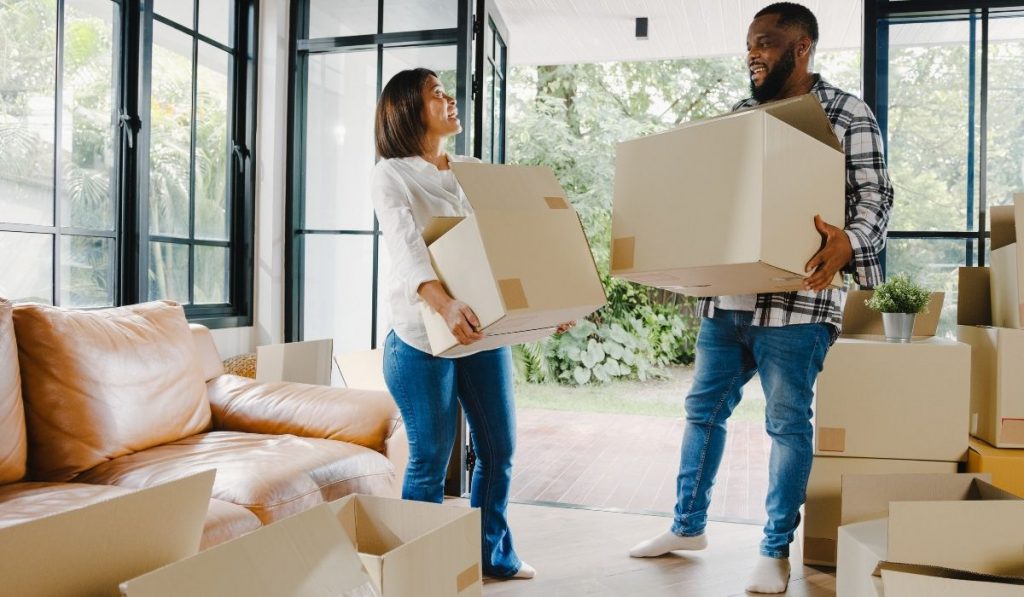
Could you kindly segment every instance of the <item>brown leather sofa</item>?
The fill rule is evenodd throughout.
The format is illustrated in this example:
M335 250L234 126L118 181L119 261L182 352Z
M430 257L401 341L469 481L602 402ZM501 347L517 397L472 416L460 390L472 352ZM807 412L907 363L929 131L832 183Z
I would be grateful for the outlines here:
M164 301L103 310L75 311L40 305L16 305L0 299L0 527L80 506L211 468L218 470L201 547L208 547L321 503L352 493L397 495L396 471L405 467L406 441L396 406L388 393L286 383L263 383L225 373L210 332L203 326L189 325L180 306Z

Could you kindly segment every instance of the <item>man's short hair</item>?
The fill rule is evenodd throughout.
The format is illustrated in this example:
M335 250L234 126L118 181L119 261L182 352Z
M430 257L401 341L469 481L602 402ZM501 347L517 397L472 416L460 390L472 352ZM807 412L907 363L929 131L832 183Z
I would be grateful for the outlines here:
M819 36L817 19L809 9L802 5L790 2L777 2L763 8L755 15L755 19L765 15L778 15L778 26L783 27L797 26L812 40L812 44L816 46Z

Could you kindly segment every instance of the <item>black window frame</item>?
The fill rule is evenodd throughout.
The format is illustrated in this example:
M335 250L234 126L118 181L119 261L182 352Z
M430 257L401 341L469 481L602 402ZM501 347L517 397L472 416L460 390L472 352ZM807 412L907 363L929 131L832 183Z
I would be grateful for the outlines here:
M115 124L111 129L114 173L111 181L114 212L113 231L90 230L64 226L61 220L61 158L63 66L66 0L56 0L54 123L53 226L0 223L0 231L37 233L52 235L52 305L61 306L61 240L65 235L113 239L111 307L148 301L148 129L147 124L150 91L153 3L142 0L110 0L114 18L112 36L114 75L112 95ZM251 326L253 314L255 175L252 158L256 129L258 18L258 0L233 0L234 11L230 26L234 33L233 48L196 33L199 38L229 52L235 69L230 85L228 134L236 149L228 156L228 242L193 241L193 245L229 246L228 303L213 305L183 305L189 320L214 328ZM192 0L197 20L200 0Z

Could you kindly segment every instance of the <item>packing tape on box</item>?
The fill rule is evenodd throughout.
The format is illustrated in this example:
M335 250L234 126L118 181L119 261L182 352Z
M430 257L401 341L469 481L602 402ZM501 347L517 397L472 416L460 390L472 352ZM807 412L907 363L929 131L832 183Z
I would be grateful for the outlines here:
M559 209L564 210L569 208L568 204L565 198L559 197L549 196L544 198L547 204L550 209Z
M1002 421L1001 438L1001 442L1013 444L1024 444L1024 419L1018 419L1004 418Z
M837 541L828 538L810 537L805 537L803 543L803 557L804 561L810 561L823 562L835 564L837 555Z
M472 586L481 578L481 575L478 563L474 563L458 575L456 580L457 584L457 592L460 593Z
M521 280L517 278L506 279L498 280L499 290L505 304L505 308L509 310L524 309L528 308L529 306Z
M817 431L818 439L818 450L825 452L845 452L845 428L838 428L822 427Z
M623 270L632 269L634 265L635 245L635 237L624 237L613 240L612 253L612 270Z

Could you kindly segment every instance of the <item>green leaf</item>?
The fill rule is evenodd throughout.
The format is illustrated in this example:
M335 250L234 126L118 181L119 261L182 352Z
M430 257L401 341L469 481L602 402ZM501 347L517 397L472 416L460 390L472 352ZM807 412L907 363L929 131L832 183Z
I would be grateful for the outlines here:
M573 377L577 385L584 385L590 381L591 377L591 371L589 368L581 367L576 367L573 373Z

